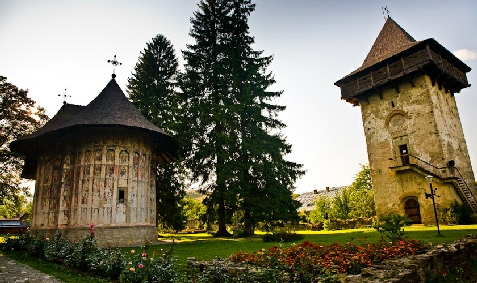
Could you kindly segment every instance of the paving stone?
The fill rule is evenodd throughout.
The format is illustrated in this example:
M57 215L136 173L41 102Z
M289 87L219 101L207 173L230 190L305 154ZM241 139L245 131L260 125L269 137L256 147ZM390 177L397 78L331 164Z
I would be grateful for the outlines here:
M19 283L23 282L27 283L59 283L63 282L53 277L48 275L23 264L15 261L7 257L0 253L0 283Z

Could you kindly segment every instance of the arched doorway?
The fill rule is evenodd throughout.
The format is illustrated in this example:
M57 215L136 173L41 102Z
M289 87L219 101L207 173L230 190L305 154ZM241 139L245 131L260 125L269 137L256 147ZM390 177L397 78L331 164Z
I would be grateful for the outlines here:
M423 223L421 221L420 207L418 201L415 199L408 199L405 203L404 205L405 213L411 220L413 224L419 224Z

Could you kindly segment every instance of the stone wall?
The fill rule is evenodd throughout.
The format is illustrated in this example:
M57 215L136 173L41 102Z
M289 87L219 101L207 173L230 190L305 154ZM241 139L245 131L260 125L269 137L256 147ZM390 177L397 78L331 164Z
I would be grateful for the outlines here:
M434 220L432 201L425 198L425 192L429 193L429 184L425 178L430 173L425 170L416 170L417 166L406 166L401 151L406 147L406 152L421 159L421 161L411 157L411 163L437 171L434 173L449 176L450 170L446 168L448 160L455 160L456 165L463 174L467 183L473 184L474 177L454 96L435 85L427 75L420 75L412 79L413 84L407 80L397 81L394 86L383 87L379 92L371 93L364 99L360 99L364 131L366 140L376 207L378 215L390 212L405 213L406 203L413 202L418 203L421 222L425 224L432 224ZM446 208L455 200L462 202L452 182L445 178L434 178L434 187L438 187L437 193L441 197L436 199L438 207ZM426 162L440 168L445 169L438 170L426 164Z
M466 238L447 245L438 245L427 253L393 260L387 260L378 265L374 265L370 267L363 269L362 274L354 276L348 276L343 278L343 282L356 283L360 282L371 283L383 282L402 283L423 283L427 280L437 276L443 271L447 270L447 268L463 262L471 257L477 255L477 235L470 235Z
M94 226L95 239L98 245L99 246L104 248L111 247L128 247L141 246L155 244L157 243L157 227L145 226L119 227L98 227ZM73 242L81 239L91 234L90 227L81 228L77 227L73 227L75 228L61 229L63 236ZM57 230L55 229L48 229L37 231L46 237L53 238Z

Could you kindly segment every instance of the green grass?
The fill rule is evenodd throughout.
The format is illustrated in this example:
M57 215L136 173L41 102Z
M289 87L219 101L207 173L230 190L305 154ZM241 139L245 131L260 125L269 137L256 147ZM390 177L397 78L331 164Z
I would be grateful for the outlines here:
M257 231L254 237L236 239L230 238L216 238L207 233L199 234L161 234L160 240L163 242L149 247L149 255L153 252L162 254L161 248L164 250L172 248L178 264L185 265L188 257L194 257L198 260L209 260L218 257L225 258L239 251L251 252L278 245L285 247L295 244L299 244L306 240L315 243L328 244L337 243L344 244L351 241L358 242L363 241L368 243L375 242L381 239L382 235L373 229L354 229L352 230L326 231L299 231L296 233L304 235L304 239L293 243L277 243L263 242L261 236L265 233ZM477 225L458 225L454 226L442 226L441 231L442 237L437 237L437 230L435 226L415 226L405 227L405 234L404 238L420 240L426 243L430 242L434 244L450 243L463 238L470 234L477 234ZM18 253L8 252L7 255L12 258L50 275L52 275L65 282L108 282L103 281L83 275L78 275L77 272L64 266L57 265L29 257L24 253ZM130 252L131 248L138 252L142 251L141 247L123 248L123 252Z
M160 240L167 240L168 242L150 247L151 251L158 252L162 249L174 248L174 254L177 258L179 264L185 264L188 257L194 257L198 260L206 260L213 259L217 257L225 258L239 251L253 252L264 248L268 248L279 244L284 247L292 245L293 243L277 243L263 242L261 238L262 232L256 232L257 235L252 237L239 239L223 238L215 238L209 234L162 234ZM454 241L465 237L469 234L477 234L477 225L457 225L453 226L440 226L442 237L437 237L437 228L434 226L410 226L404 228L405 232L404 238L409 239L421 240L426 243L438 244L455 242ZM354 229L350 230L326 231L296 231L304 236L303 240L295 242L296 245L306 241L315 243L328 244L337 243L344 244L351 241L357 242L362 241L370 243L375 242L381 239L383 235L372 229ZM175 242L171 243L173 238Z

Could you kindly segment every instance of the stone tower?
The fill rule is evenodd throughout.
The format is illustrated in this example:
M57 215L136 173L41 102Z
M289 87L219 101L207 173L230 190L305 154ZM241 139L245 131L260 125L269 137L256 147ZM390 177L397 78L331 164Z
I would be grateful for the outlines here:
M31 229L51 236L57 230L61 230L65 236L71 239L80 239L89 233L90 224L94 224L97 243L103 246L120 246L143 245L157 240L155 168L156 163L167 163L175 160L177 153L177 141L151 123L131 104L117 84L113 75L112 79L98 96L87 106L65 104L52 119L36 132L21 138L11 143L10 149L26 157L22 177L36 180Z
M360 106L361 110L377 213L379 215L390 212L396 212L408 215L414 223L435 224L434 212L431 199L426 199L425 192L430 194L429 183L425 177L429 175L433 176L432 186L438 188L436 192L440 197L435 199L438 208L446 208L455 200L469 206L477 212L475 181L454 95L469 86L466 75L471 69L432 38L417 42L389 16L361 67L335 83L341 90L341 98L355 106Z

